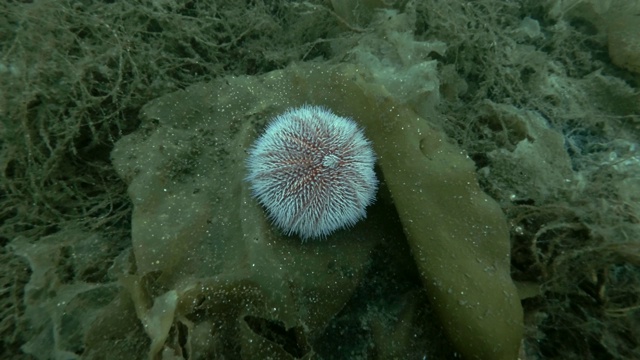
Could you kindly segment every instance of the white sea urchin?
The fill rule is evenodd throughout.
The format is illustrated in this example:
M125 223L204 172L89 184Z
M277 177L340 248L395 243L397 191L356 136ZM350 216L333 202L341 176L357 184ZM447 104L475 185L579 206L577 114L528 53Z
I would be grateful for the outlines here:
M247 162L248 172L246 179L250 182L252 193L266 210L270 219L288 235L297 234L303 239L325 237L337 229L350 226L366 216L366 207L373 202L377 188L377 180L374 172L375 156L370 143L365 137L363 132L353 120L335 114L323 107L305 105L298 108L293 108L274 118L250 150Z

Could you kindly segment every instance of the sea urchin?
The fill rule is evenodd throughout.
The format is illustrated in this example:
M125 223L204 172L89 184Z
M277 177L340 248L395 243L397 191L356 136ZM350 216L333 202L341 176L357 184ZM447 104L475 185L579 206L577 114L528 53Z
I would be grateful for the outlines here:
M247 162L248 172L246 179L250 182L252 193L266 210L270 219L288 235L297 233L303 240L325 237L337 229L350 226L366 216L366 207L373 202L377 187L377 180L374 172L375 156L370 143L365 137L363 132L353 120L335 114L323 107L305 105L301 107L290 109L272 120L262 135L251 148Z

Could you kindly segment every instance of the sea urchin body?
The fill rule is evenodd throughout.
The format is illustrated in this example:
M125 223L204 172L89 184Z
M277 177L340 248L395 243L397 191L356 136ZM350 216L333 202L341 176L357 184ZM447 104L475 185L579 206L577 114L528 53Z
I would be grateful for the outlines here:
M263 134L252 147L247 161L248 171L247 179L250 183L253 194L266 210L270 219L287 234L297 234L303 239L325 237L335 230L352 225L366 216L366 207L373 202L377 187L377 181L374 171L375 155L363 132L353 120L338 116L322 106L306 106L290 109L272 120Z

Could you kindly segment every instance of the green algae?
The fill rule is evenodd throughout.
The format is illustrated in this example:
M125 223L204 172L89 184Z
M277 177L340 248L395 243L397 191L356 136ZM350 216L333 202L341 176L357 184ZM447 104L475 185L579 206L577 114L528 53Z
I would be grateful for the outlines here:
M158 355L170 329L169 324L206 307L212 321L223 314L237 313L224 322L244 334L239 338L219 340L247 352L265 354L274 344L270 341L255 342L246 318L278 324L301 335L300 349L309 350L307 344L346 303L362 279L370 253L385 230L362 225L324 241L302 244L299 239L284 237L269 225L243 180L245 149L257 133L255 125L288 108L308 103L326 106L361 123L374 143L382 173L393 200L399 216L425 286L453 343L469 358L514 358L519 346L523 315L509 275L509 245L504 216L494 202L479 190L471 161L429 123L398 103L379 85L366 82L367 71L354 66L298 66L257 77L235 77L200 85L156 99L143 109L143 130L123 138L114 149L113 160L117 170L129 183L129 195L135 204L132 220L133 249L137 271L126 283L142 323L166 323L163 333L148 333L152 340L150 356ZM179 177L173 177L164 170L176 161L185 162ZM140 282L151 275L156 291L140 288ZM167 311L154 310L170 295L174 300ZM227 309L227 301L242 303L244 307ZM217 300L200 301L211 296L216 293ZM224 153L227 160L221 161L219 154Z
M392 196L415 260L426 288L452 341L465 357L485 359L509 359L517 357L522 331L522 308L509 272L509 237L505 218L498 205L479 188L473 164L464 153L440 132L410 109L400 104L381 85L366 83L367 72L355 67L345 67L343 71L324 73L314 69L304 76L312 81L313 93L323 88L331 91L331 95L323 95L323 101L337 111L344 111L364 124L378 154L384 179ZM323 86L323 77L331 79L331 85Z
M58 2L8 1L0 4L0 136L0 258L3 284L0 353L7 358L148 358L242 357L305 358L448 358L487 350L482 337L463 345L453 323L446 329L456 348L442 342L448 298L470 306L459 289L431 290L439 284L422 280L446 259L420 242L464 238L461 233L421 237L420 225L434 229L448 224L406 222L406 218L446 211L436 195L419 192L427 181L393 183L437 167L439 150L428 145L453 142L472 157L481 186L505 211L511 235L512 276L528 288L523 297L526 327L521 358L637 358L639 273L638 246L638 68L637 9L625 0L539 1L341 1ZM366 221L319 244L307 244L321 258L338 257L348 248L334 245L356 238L370 253L321 264L311 263L305 276L287 273L302 266L290 261L300 245L295 238L280 239L258 209L231 202L231 197L253 202L227 171L241 172L242 152L270 117L290 105L284 93L296 102L317 100L359 120L373 137L393 145L407 141L405 160L423 163L402 176L389 154L380 161L380 178L387 177ZM177 106L152 102L139 117L141 107L155 98L178 100L178 88L193 96L211 80L222 90L237 89L242 99L256 102L220 124L206 123L195 134L188 120L202 115L182 107L186 117L168 116ZM336 274L344 294L279 288L277 275L304 287L321 275L315 266ZM115 142L140 129L118 146L148 150L120 163L122 182L108 158ZM262 254L284 268L273 277L248 266ZM469 162L463 155L447 158L459 166L437 174L454 178L467 174ZM271 243L223 240L243 231L272 239ZM297 62L317 62L312 78L335 89L307 87L309 65L289 66ZM367 88L362 114L342 102ZM276 303L300 312L291 316L264 307ZM494 232L489 237L501 238L497 214L489 210ZM243 94L242 86L261 90L271 85L267 94ZM357 64L356 69L330 67L337 62ZM467 200L483 197L470 185ZM255 77L228 76L262 74L285 67L284 71ZM201 171L200 162L215 166L215 172ZM176 209L209 207L196 214ZM217 105L219 99L201 96L201 100ZM170 192L168 200L156 195L157 190ZM209 89L225 101L228 94Z

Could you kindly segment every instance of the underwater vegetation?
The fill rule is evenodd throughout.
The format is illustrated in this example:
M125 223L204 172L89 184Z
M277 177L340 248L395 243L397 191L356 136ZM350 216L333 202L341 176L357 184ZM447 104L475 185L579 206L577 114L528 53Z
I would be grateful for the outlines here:
M203 358L344 359L454 359L639 358L640 318L640 92L640 41L637 36L640 3L620 0L468 1L355 0L351 1L46 1L6 1L0 4L0 176L1 357L16 359L199 359ZM275 117L305 104L324 107L355 122L370 142L376 157L377 193L364 219L318 240L302 242L299 236L275 226L251 191L246 165L253 145Z

